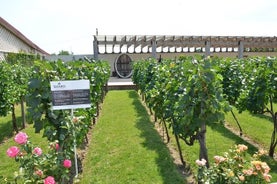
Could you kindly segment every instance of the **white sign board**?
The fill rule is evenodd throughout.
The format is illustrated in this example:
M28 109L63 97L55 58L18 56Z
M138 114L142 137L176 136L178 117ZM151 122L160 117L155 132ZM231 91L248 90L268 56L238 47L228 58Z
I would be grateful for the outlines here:
M52 106L53 110L69 109L84 108L89 108L91 107L90 94L90 85L89 80L67 80L65 81L52 81L50 82L52 97Z

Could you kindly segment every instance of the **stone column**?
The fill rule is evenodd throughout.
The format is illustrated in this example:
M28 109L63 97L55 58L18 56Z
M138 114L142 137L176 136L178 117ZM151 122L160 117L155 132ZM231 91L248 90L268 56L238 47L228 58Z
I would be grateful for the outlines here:
M152 57L156 59L157 58L156 53L156 40L152 40Z
M210 55L210 41L206 41L205 44L205 57L211 56Z
M239 60L241 58L243 58L243 52L244 48L243 43L244 42L240 41L238 43L238 56Z
M98 54L99 50L98 52L98 46L96 38L95 38L93 42L93 47L94 59L97 60L98 60Z

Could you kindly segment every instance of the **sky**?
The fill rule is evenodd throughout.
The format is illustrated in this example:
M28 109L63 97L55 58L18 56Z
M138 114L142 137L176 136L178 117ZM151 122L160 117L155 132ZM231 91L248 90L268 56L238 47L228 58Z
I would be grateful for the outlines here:
M0 0L0 16L7 21L42 49L51 54L58 54L62 49L77 54L93 54L93 36L98 28L98 35L173 35L196 36L277 36L277 0L96 0Z

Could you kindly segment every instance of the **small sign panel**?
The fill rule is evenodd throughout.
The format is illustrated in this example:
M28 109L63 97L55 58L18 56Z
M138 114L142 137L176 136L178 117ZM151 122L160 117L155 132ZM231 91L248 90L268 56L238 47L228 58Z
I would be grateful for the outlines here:
M89 80L69 80L65 81L51 81L50 83L51 87L52 99L52 105L53 110L70 109L85 108L89 108L91 107L90 94L90 85Z

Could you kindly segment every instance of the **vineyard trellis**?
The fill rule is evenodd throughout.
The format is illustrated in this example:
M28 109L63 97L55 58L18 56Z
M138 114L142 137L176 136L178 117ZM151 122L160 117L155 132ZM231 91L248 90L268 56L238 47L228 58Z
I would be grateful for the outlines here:
M158 63L154 60L147 62L137 62L134 66L134 71L133 80L138 85L145 97L147 104L154 110L156 115L167 122L172 129L178 144L178 137L185 141L189 145L193 145L195 141L199 141L200 145L199 159L203 158L208 161L208 157L205 138L206 130L206 124L208 124L223 120L223 111L229 110L229 104L224 100L223 96L221 84L222 77L213 69L214 63L209 59L199 58L195 59L191 57L185 57L176 61L168 60ZM139 73L141 69L143 73Z
M271 139L269 146L269 156L272 157L274 156L274 151L276 147L277 143L277 111L273 107L273 103L277 103L277 59L274 57L256 57L252 58L236 60L222 60L220 65L221 67L221 73L224 79L223 81L224 91L225 96L231 104L237 108L241 112L247 110L254 114L263 114L269 117L273 124L273 129Z
M17 103L21 103L22 119L22 127L25 128L25 123L26 123L24 107L25 96L27 93L27 86L28 82L31 72L30 67L34 60L38 58L37 56L21 53L16 54L14 53L9 53L6 58L6 62L1 62L0 65L0 99L1 103L0 110L0 116L6 116L10 111L12 114L12 122L14 131L18 132L17 121L16 123L15 106Z
M182 57L176 60L165 60L158 62L154 59L136 62L133 66L133 81L139 88L148 106L163 123L166 128L171 127L178 143L179 139L183 139L186 144L191 145L198 141L200 145L199 157L208 160L205 138L207 124L219 122L224 120L224 112L231 110L231 106L235 107L241 112L247 110L255 114L264 114L272 119L273 125L272 137L269 147L269 156L273 157L277 142L277 113L273 106L277 101L277 58L263 57L236 59L207 58L196 57ZM77 141L80 145L84 139L93 118L99 114L99 103L103 100L104 92L103 87L106 83L110 75L109 64L105 62L86 61L64 63L60 61L56 62L35 61L32 67L20 65L16 63L0 63L0 70L5 72L0 72L1 92L1 115L5 115L12 110L13 105L20 102L26 94L29 117L29 122L33 122L36 131L44 130L44 134L50 141L59 140L62 149L66 149L65 154L72 155L72 137L70 112L66 110L52 112L51 103L50 81L73 79L90 79L92 109L86 110L78 110L75 114L82 117L82 121L75 126L77 134ZM29 86L26 85L29 80Z
M243 59L203 58L196 56L194 57L182 57L176 60L164 60L158 63L156 60L140 61L134 63L133 81L136 83L150 109L154 111L156 116L163 121L167 122L168 126L171 127L176 138L180 138L185 141L187 145L192 145L196 139L200 144L200 151L199 158L206 158L205 139L205 123L212 123L224 120L224 111L230 110L234 107L238 108L241 112L247 110L253 113L268 113L272 119L273 125L272 137L269 148L269 156L273 157L276 146L277 118L277 112L274 111L273 104L277 102L277 58L261 57Z
M71 147L73 144L72 134L68 118L70 117L70 111L64 110L53 111L51 107L51 100L50 81L86 79L90 81L91 108L87 109L80 109L76 110L75 115L84 117L83 118L82 122L75 126L76 130L77 144L81 144L87 133L92 119L98 115L99 107L99 103L103 99L104 87L108 80L110 72L109 71L109 64L105 62L90 62L84 61L63 63L62 61L54 62L47 62L44 61L40 62L36 62L33 68L32 78L30 79L29 88L29 92L27 98L27 103L30 121L34 123L35 130L38 132L44 129L44 133L50 141L59 140L61 147Z
M82 144L92 124L99 113L99 103L103 100L105 93L105 87L110 76L110 66L108 62L100 61L77 61L65 63L61 61L53 62L37 60L34 57L30 64L17 62L1 62L0 65L0 81L1 85L0 92L0 98L1 102L0 111L0 115L5 116L12 110L14 110L14 105L19 102L26 99L26 104L28 112L28 123L33 123L36 132L43 131L43 135L51 142L59 141L59 151L58 162L62 162L64 158L72 158L74 153L73 150L73 146L74 138L76 138L77 146ZM76 117L72 119L70 110L59 110L53 111L51 100L52 97L50 87L50 81L73 80L77 80L79 79L85 79L90 81L90 94L91 108L87 109L76 109L74 113ZM53 169L52 174L58 181L65 180L64 176L60 175L58 170ZM15 131L18 131L16 123L13 123ZM16 119L14 113L12 113L13 119ZM75 133L76 137L72 135Z

